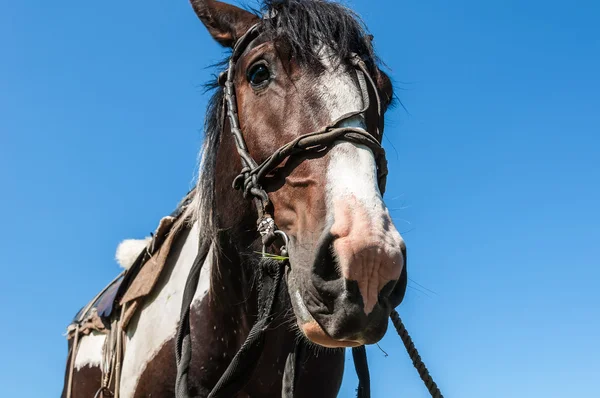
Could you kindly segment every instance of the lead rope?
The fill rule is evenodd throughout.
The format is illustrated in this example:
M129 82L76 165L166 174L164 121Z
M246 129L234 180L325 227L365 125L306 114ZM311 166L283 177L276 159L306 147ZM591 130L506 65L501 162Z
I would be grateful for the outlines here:
M411 359L416 370L433 398L444 398L440 390L430 374L426 366L422 360L414 344L397 311L393 310L390 317Z
M391 320L404 344L408 354L426 387L433 398L444 398L440 390L430 374L426 366L422 360L414 344L397 311L393 310L390 316ZM357 398L370 398L370 382L368 365L365 346L353 348L352 351L356 370L359 381L359 385L357 391Z

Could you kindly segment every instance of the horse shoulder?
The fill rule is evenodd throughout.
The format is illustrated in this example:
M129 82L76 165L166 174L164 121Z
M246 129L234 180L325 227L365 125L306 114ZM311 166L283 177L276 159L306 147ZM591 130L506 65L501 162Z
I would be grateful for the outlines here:
M199 229L198 224L194 224L191 228L181 233L174 243L166 263L165 268L154 291L148 296L142 309L131 322L126 331L126 350L123 362L120 393L122 398L128 398L136 396L139 388L152 390L148 384L156 384L155 389L174 388L175 363L174 342L180 315L183 292L189 272L198 253ZM200 301L207 294L210 282L210 260L203 268L194 302ZM171 380L164 380L166 374L172 374Z

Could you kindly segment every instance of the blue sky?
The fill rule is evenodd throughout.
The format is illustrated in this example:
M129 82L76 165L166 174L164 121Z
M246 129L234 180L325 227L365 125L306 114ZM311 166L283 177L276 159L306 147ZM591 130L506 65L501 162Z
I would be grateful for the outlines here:
M600 369L600 304L598 242L600 238L600 76L600 28L597 22L600 6L595 1L458 1L377 0L354 0L348 3L365 18L407 110L398 107L388 113L385 144L391 166L386 201L408 245L411 285L400 312L428 366L447 397L567 397L592 396ZM119 272L113 258L119 240L147 235L189 189L193 178L206 101L202 86L214 71L206 67L221 59L222 50L214 44L185 1L33 1L3 2L0 18L0 207L3 217L0 233L3 326L0 330L2 395L23 397L58 396L62 388L67 343L61 334L76 311ZM398 339L391 330L380 345L389 355L387 359L377 347L369 347L374 397L424 397L428 396ZM351 396L357 383L349 360L341 397Z

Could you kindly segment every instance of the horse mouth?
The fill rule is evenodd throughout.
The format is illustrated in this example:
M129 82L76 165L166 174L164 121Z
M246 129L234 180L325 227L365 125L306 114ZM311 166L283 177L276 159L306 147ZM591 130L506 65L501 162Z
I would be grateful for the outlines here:
M360 341L344 340L337 340L330 337L328 333L315 321L302 325L301 329L303 333L308 339L314 343L327 348L349 348L358 347L364 345L364 343Z
M310 341L321 346L328 348L349 348L361 346L366 343L357 340L335 339L329 335L326 331L312 315L306 306L299 291L297 289L291 296L292 305L296 316L298 325L304 336Z

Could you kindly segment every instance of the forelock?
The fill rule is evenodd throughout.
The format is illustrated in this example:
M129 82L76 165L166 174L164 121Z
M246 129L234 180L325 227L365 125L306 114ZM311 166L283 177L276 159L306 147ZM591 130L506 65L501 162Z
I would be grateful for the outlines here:
M291 57L298 63L316 66L320 65L320 50L325 46L331 48L330 55L334 58L332 62L347 60L353 54L357 54L362 57L373 66L378 62L373 49L370 36L364 23L358 15L343 5L323 0L265 0L262 9L264 34L268 35L274 41L284 44L289 48Z

